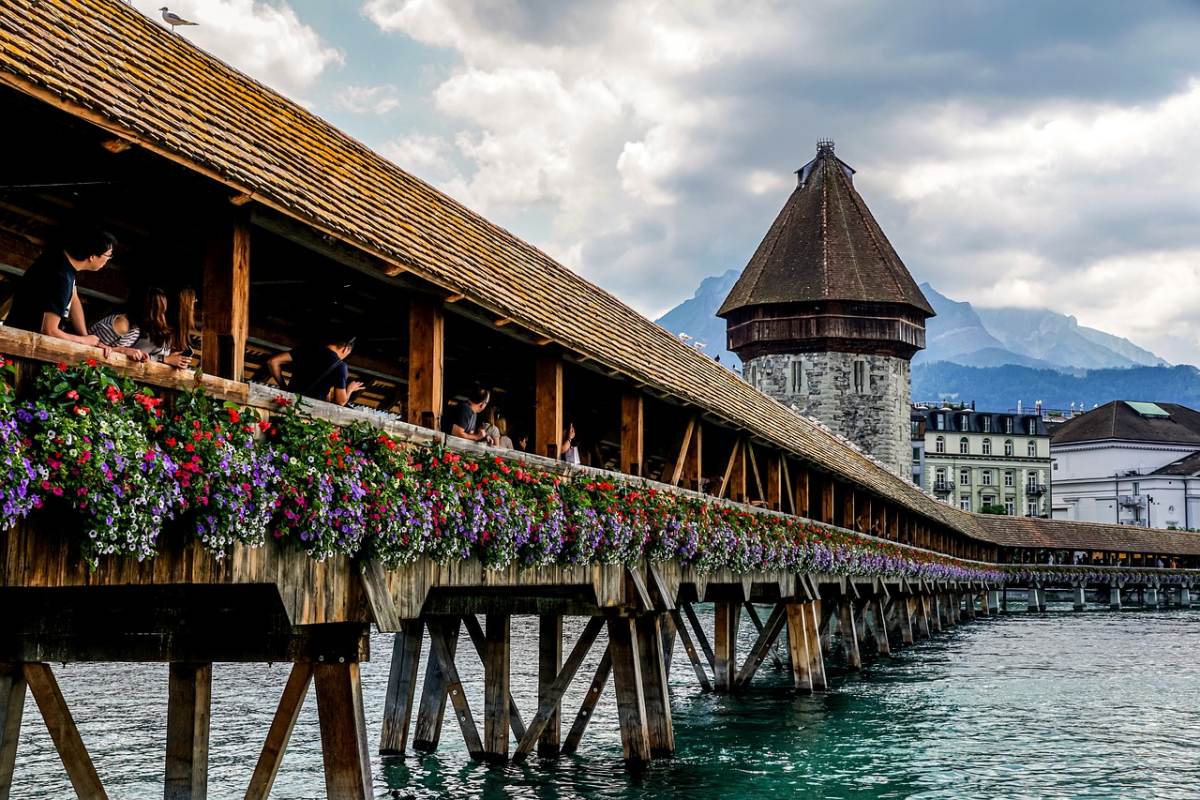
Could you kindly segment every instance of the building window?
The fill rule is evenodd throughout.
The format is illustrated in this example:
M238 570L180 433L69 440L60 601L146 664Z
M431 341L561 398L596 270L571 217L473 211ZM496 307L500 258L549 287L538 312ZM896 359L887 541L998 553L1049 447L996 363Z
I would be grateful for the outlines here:
M965 486L969 486L970 482L970 472L969 468L961 468L959 475L959 481L960 485Z
M752 365L748 365L744 371L744 377L747 383L757 389L757 375L758 371L756 366Z
M971 499L970 495L964 495L960 497L959 502L960 509L964 511L971 511Z
M995 501L995 497L990 495L985 495L981 497L981 502L982 506L989 506L994 505Z
M920 461L921 454L921 450L918 448L912 448L912 457L914 464Z
M969 416L965 414L960 416L960 424L959 431L969 431Z
M934 414L935 426L936 430L940 431L945 429L945 423L944 414L940 413Z
M986 438L982 442L982 452L984 456L992 454L991 440Z
M1015 515L1015 500L1011 498L1006 499L1004 504L1005 508L1005 513L1008 515Z
M1027 420L1027 431L1030 436L1036 435L1036 430L1037 422L1036 418L1031 418Z
M1140 482L1133 482L1132 494L1136 496L1140 494Z
M981 418L982 420L982 432L987 433L991 433L991 417L986 415Z
M981 485L988 486L992 485L992 470L982 470L981 475Z
M1012 440L1005 440L1004 445L1004 456L1014 456L1014 445Z
M1035 517L1040 515L1037 500L1027 500L1026 512L1027 516Z
M806 366L803 359L798 358L791 360L790 369L790 394L808 394L808 389L806 377Z
M969 441L967 437L961 437L959 443L959 454L969 454Z
M866 394L868 389L867 365L865 360L860 359L854 361L853 370L854 392L857 394Z
M910 424L911 428L911 433L910 431L911 438L917 438L920 434L920 420L911 420Z
M1010 487L1014 486L1015 481L1015 477L1014 472L1010 470L1006 470L1004 473L1004 484L1006 487Z
M1004 433L1008 434L1012 433L1012 417L1003 417Z
M1029 457L1033 458L1037 456L1037 444L1035 440L1028 441L1027 449L1027 453Z
M935 440L935 453L945 453L945 438L939 435Z

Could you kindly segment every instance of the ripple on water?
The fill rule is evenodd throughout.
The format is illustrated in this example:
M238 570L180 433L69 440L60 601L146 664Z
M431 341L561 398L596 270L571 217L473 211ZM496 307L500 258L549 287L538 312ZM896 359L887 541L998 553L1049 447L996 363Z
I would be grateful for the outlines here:
M611 689L598 708L578 756L493 768L469 762L450 716L439 754L374 762L378 797L407 798L479 797L566 800L687 797L691 800L733 800L737 798L944 798L981 797L1195 798L1200 791L1200 611L1093 613L1016 615L959 628L836 680L833 692L808 697L790 692L784 675L764 665L753 692L738 698L700 694L679 647L671 681L679 757L634 775L622 769ZM62 689L113 798L161 797L162 743L165 733L166 671L163 666L71 665L57 669ZM219 665L215 666L210 797L240 798L288 672L285 665ZM55 798L73 795L32 701L21 738L12 798ZM315 704L310 692L278 778L274 799L321 798L324 792ZM513 695L528 717L536 700L536 627L527 620L513 620ZM377 660L363 666L364 696L371 740L379 729L391 642L377 635L371 644ZM482 680L478 660L462 658L458 664L474 709L481 708ZM564 704L568 725L602 649L596 647ZM743 629L742 653L750 647L748 624Z

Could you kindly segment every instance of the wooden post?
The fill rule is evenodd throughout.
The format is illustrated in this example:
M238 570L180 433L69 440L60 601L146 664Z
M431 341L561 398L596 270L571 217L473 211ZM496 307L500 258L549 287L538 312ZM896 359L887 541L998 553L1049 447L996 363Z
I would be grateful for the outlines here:
M795 470L794 481L795 514L804 517L810 517L810 472L807 467L797 466Z
M735 445L731 458L731 464L732 468L729 472L728 485L729 483L728 497L737 502L746 502L748 490L747 477L747 453L748 441L741 438Z
M644 474L644 406L642 393L634 390L623 392L621 406L621 432L620 471L628 475L640 476Z
M651 758L640 654L634 619L613 616L608 619L609 645L618 711L618 717L625 761L632 763L647 763Z
M360 800L370 800L373 796L372 777L365 723L358 662L343 663L317 663L313 668L324 765L327 797Z
M855 622L854 602L851 597L843 596L838 603L839 636L844 658L848 668L854 670L861 670L862 662L858 644L858 635Z
M786 625L787 619L786 603L781 601L775 604L771 614L765 624L758 621L756 611L753 616L758 625L759 634L748 656L742 667L738 672L734 682L735 689L741 691L748 687L754 675L774 646L775 641ZM746 609L752 609L751 605L747 602Z
M789 601L786 606L788 644L794 687L800 691L813 692L813 684L811 670L811 657L809 653L810 640L806 629L808 616L806 604Z
M804 632L808 639L809 673L813 691L822 691L828 689L828 683L822 650L819 628L822 615L822 600L818 599L806 604L807 609L804 615Z
M872 533L873 507L873 501L870 495L855 491L856 496L855 501L858 511L855 525L851 526L860 532L865 533Z
M612 669L612 651L610 646L605 651L570 730L564 742L561 751L564 755L576 752L580 741L592 716L596 705L606 685Z
M379 752L384 755L403 755L406 748L413 707L418 667L423 639L424 624L421 619L413 620L404 620L394 638L381 734Z
M544 614L539 617L539 665L538 669L539 705L545 700L548 690L558 675L562 660L562 614ZM560 731L561 701L558 701L538 742L538 754L546 757L558 755L560 749Z
M830 477L825 477L821 483L821 496L819 521L829 524L835 524L835 481Z
M887 628L883 597L877 594L870 602L873 620L873 630L877 650L880 655L891 655L891 648Z
M484 664L484 719L483 752L486 759L495 762L503 763L507 761L509 748L510 636L510 618L509 614L489 613L486 617L485 627L486 641Z
M853 530L856 529L856 503L855 490L851 487L847 485L843 487L842 496L842 508L841 527Z
M682 482L677 484L689 489L701 492L705 491L703 472L703 443L702 439L703 425L698 415L696 415L692 424L691 436L684 454L683 468L681 474Z
M15 763L26 692L26 683L19 665L0 664L0 800L9 800L15 767Z
M440 430L445 401L444 396L444 365L445 331L444 308L438 300L414 295L409 304L408 380L407 391L406 416L408 423Z
M201 800L207 796L207 779L212 667L211 663L170 663L169 670L165 784L164 800Z
M204 249L201 304L204 314L202 333L202 368L205 373L239 381L244 379L245 345L249 326L250 228L241 218L233 218L216 223L216 228L206 240Z
M273 719L245 796L245 800L267 800L269 796L312 679L312 665L307 662L297 662L293 666Z
M535 453L556 459L560 456L559 449L564 430L563 405L563 363L558 356L539 356L536 365L536 386Z
M437 657L431 652L426 664L426 669L421 698L413 734L413 749L422 752L435 752L439 742L450 680L446 670L442 668ZM434 626L440 627L451 656L455 654L460 630L460 621L456 618L448 622L431 619L429 625L431 636Z
M715 627L714 636L714 689L718 692L729 692L733 690L737 672L736 645L741 612L741 604L734 602L716 602L714 606Z
M538 707L527 729L519 738L517 748L513 756L515 762L522 762L532 750L535 741L540 739L551 717L557 714L564 694L605 623L603 617L591 617L559 672L544 689L540 689ZM586 715L581 708L581 716L576 722L582 722L579 732L580 736L595 703L594 698L590 695L585 700ZM601 668L606 679L611 660L606 651ZM594 693L598 695L600 690L593 684ZM596 675L600 680L600 671ZM576 733L573 727L572 735Z
M635 622L637 637L649 749L651 758L672 757L675 751L675 744L666 666L663 647L662 627L664 614L655 613L639 616Z
M27 663L22 665L23 677L40 711L48 731L61 759L77 797L83 800L106 800L107 796L49 665L42 663Z
M771 450L766 456L765 479L765 500L769 508L776 511L782 510L782 493L783 495L781 464L781 453L776 450Z

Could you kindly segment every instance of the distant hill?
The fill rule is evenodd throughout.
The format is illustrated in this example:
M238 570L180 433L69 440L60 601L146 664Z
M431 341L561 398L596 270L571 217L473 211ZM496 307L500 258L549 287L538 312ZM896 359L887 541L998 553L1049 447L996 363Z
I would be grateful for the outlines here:
M944 361L915 365L912 371L912 397L919 400L938 400L975 401L978 407L996 411L1014 408L1019 399L1027 409L1040 400L1046 408L1067 409L1073 404L1086 410L1113 400L1143 400L1178 403L1200 408L1200 370L1190 365L1098 369L1071 374L1051 369L1038 369L1022 366L972 367Z

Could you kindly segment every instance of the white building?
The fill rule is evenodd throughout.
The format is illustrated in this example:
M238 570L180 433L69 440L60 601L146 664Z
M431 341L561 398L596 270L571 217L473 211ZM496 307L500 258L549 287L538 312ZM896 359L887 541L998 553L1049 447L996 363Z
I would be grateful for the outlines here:
M1200 416L1200 412L1179 404L1115 401L1064 422L1051 433L1052 477L1052 516L1057 519L1132 524L1161 528L1200 529Z

